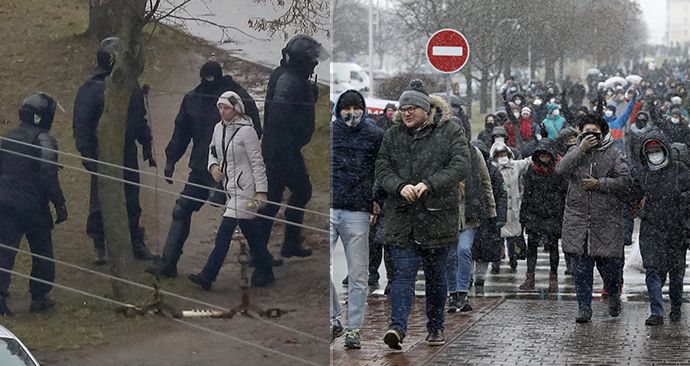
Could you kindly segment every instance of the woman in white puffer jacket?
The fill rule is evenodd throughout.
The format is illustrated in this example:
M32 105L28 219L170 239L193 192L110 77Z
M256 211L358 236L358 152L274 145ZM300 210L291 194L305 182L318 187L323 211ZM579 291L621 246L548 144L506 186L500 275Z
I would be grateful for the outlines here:
M235 228L239 225L250 246L252 258L256 269L252 276L252 286L265 286L275 281L270 263L271 256L266 247L261 249L259 227L254 219L257 209L266 205L267 181L260 143L251 119L245 115L244 105L240 97L235 92L227 91L218 98L217 105L222 119L215 127L209 148L208 169L215 181L221 183L227 197L223 218L217 233L214 247L203 270L199 274L190 274L189 279L206 290L210 290L212 283L216 278L228 252Z

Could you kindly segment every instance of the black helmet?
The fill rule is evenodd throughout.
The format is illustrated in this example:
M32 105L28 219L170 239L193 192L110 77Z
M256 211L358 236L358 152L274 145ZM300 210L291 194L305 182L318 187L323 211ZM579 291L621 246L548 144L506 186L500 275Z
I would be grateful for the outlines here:
M108 74L112 71L116 58L118 50L120 43L120 39L117 37L110 37L103 40L100 44L97 53L97 73L104 73Z
M284 60L288 66L301 68L306 67L310 68L313 73L313 68L317 65L319 61L325 61L330 56L328 52L320 43L310 36L306 35L297 35L290 40L282 51Z
M19 111L19 117L22 122L32 124L40 127L44 129L50 129L53 121L57 104L55 100L44 92L38 92L26 97L22 102Z

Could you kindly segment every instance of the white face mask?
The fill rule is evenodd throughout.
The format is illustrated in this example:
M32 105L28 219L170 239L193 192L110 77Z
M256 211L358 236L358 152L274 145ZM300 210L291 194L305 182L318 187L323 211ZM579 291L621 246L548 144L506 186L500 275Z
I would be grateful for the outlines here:
M346 125L349 127L353 127L358 125L361 121L363 115L363 111L361 110L355 110L354 112L350 113L341 113L341 117Z
M613 115L613 111L609 110L605 111L605 116L608 117L612 117Z
M514 118L519 118L520 114L519 112L515 112L512 114L516 117Z
M494 141L496 143L505 143L505 138L503 137L496 137Z
M535 99L533 103L534 105L539 106L543 103L542 102L540 99Z
M552 114L555 116L560 116L560 110L556 109L555 109Z
M671 122L674 124L678 124L680 121L680 119L678 118L671 118Z
M509 158L507 157L499 157L501 158L497 158L497 161L496 159L498 165L504 165L508 163L509 162Z
M655 152L648 155L647 157L649 162L654 165L659 165L663 163L665 159L665 155L663 152L659 151L660 152Z
M556 98L551 98L549 102L553 104L553 102L554 104L556 100L554 99Z
M522 104L522 100L518 99L516 101L515 99L515 103L516 105L520 105Z

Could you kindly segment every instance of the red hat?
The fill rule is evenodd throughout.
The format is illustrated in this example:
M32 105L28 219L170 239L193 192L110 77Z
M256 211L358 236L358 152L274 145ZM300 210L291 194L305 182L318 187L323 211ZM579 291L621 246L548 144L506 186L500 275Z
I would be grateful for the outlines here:
M646 149L650 149L654 147L660 147L663 145L657 140L649 140L644 144L644 148Z

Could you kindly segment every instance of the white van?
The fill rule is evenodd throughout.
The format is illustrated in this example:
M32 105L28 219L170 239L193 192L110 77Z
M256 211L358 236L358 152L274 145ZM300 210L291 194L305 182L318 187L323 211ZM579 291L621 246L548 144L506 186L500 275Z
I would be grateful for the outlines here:
M355 89L366 94L369 90L369 76L357 63L340 63L336 62L330 64L331 68L331 90L345 90L341 85L347 85L347 88Z

